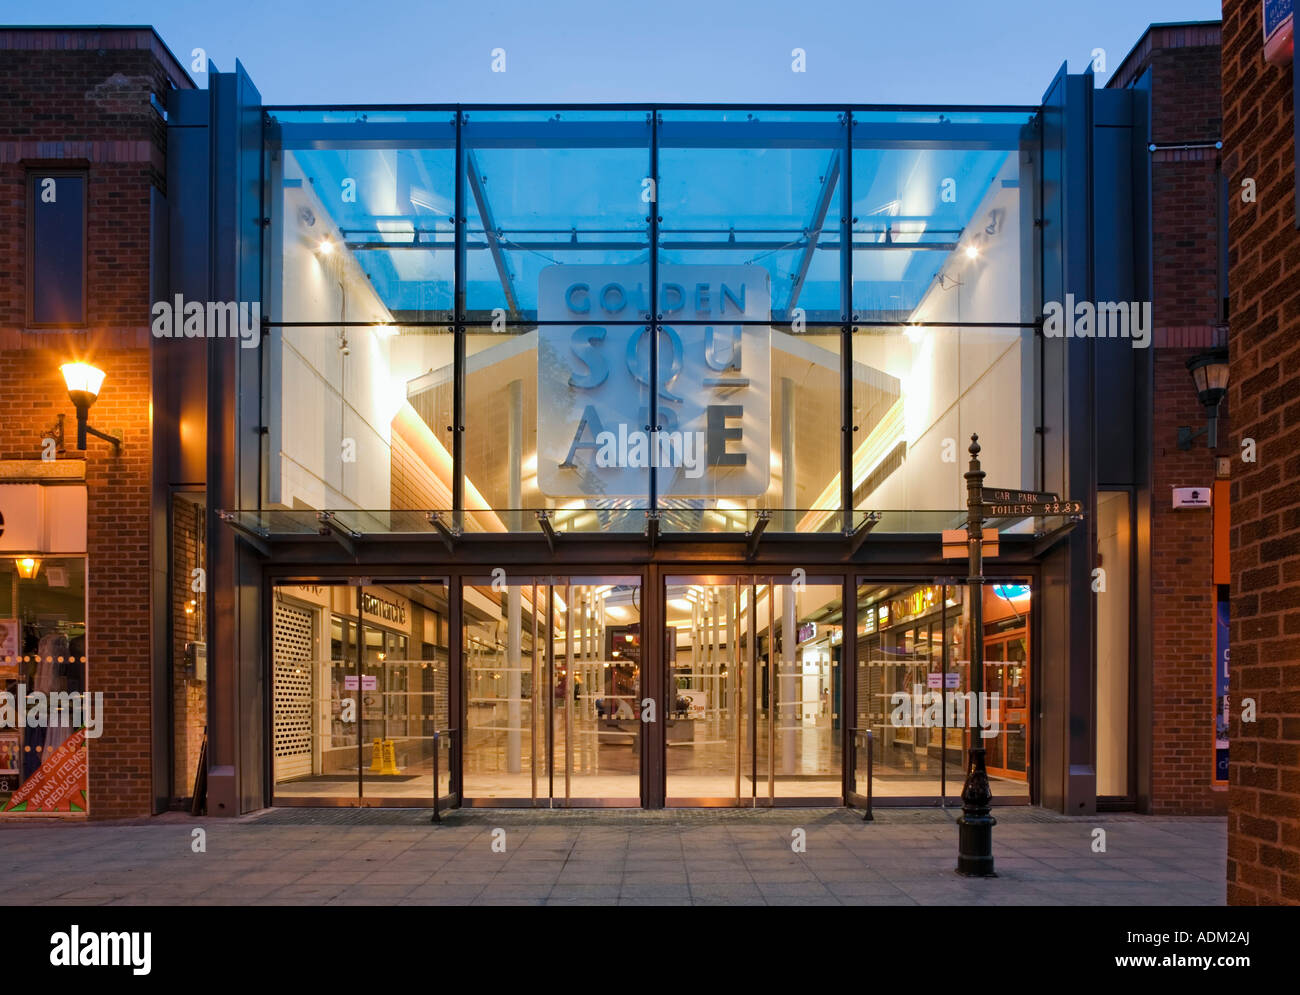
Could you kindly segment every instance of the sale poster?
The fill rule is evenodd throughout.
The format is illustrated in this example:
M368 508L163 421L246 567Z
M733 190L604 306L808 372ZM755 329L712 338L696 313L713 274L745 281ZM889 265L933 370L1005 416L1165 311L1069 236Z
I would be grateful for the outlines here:
M71 736L43 761L41 765L9 799L4 808L4 812L45 813L87 812L87 783L88 767L85 729L81 729Z

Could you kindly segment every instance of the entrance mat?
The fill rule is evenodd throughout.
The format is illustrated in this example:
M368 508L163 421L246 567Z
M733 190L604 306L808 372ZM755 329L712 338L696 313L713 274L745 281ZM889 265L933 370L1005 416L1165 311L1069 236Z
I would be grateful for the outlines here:
M752 825L775 824L785 828L796 818L800 826L854 825L869 833L874 824L952 824L961 814L961 807L935 808L889 808L876 806L873 823L863 822L861 810L845 808L791 808L663 809L657 810L460 808L441 811L444 827L559 826L629 827L686 827L706 825ZM323 808L285 807L268 809L241 817L239 821L261 825L334 826L363 826L386 825L431 828L431 809L379 808ZM1044 823L1073 822L1076 818L1029 806L994 807L994 814L1000 823ZM1107 814L1106 820L1140 820L1147 817ZM1079 817L1079 821L1092 825L1098 816Z
M783 774L777 773L774 778L775 782L816 782L837 783L841 780L838 773L830 774ZM744 774L742 779L759 784L767 784L767 774Z
M281 783L290 783L296 785L331 784L357 784L357 776L353 774L349 776L338 776L326 775L309 777ZM366 784L377 783L401 783L411 781L427 775L412 774L408 775L384 775L367 773L364 779Z

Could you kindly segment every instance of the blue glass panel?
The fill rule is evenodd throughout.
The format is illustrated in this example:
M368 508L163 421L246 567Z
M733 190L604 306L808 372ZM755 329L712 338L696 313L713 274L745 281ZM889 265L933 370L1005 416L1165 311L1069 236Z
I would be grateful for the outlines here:
M553 266L614 265L633 268L623 282L648 284L649 145L650 127L648 112L494 111L468 111L463 131L466 191L466 308L471 320L492 320L494 310L510 321L552 320L539 296L544 271ZM648 303L638 314L622 314L623 320L648 318Z
M757 265L768 271L772 317L775 321L791 321L800 307L805 321L841 320L839 249L846 133L843 115L832 112L697 110L663 112L659 140L660 263L703 267Z
M1022 233L1030 222L1021 189L1020 148L1024 121L1005 114L1009 120L962 123L943 112L905 114L910 120L864 120L863 114L855 117L853 159L853 303L855 320L893 322L1032 322L1033 308L1028 261L1021 254Z
M271 306L272 321L387 321L396 323L449 320L454 306L455 124L451 112L322 111L273 113L269 133L278 150L271 157L272 214L281 279Z

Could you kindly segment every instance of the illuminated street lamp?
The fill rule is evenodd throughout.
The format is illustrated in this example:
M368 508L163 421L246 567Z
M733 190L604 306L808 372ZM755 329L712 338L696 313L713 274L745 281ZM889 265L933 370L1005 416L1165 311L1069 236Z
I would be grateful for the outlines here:
M16 568L20 578L29 580L34 578L37 574L40 568L41 560L33 557L20 557L16 562Z
M1206 428L1196 431L1186 425L1178 428L1178 449L1190 450L1195 439L1204 434L1207 438L1206 446L1212 449L1217 448L1217 437L1218 409L1226 393L1229 379L1229 358L1227 349L1218 349L1192 357L1187 362L1187 368L1193 379L1200 403L1206 409L1207 421Z
M90 427L87 422L89 408L96 400L105 377L104 372L96 367L84 362L64 363L60 368L65 380L69 396L77 411L77 449L84 452L87 448L87 434L91 435L113 444L116 450L121 448L121 440L113 436Z

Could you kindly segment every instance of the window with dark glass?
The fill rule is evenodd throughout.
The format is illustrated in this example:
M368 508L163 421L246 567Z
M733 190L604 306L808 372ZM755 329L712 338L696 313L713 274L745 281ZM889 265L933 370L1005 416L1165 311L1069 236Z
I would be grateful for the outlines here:
M86 319L86 177L84 173L31 171L28 176L28 323L34 325L57 326L84 324Z

